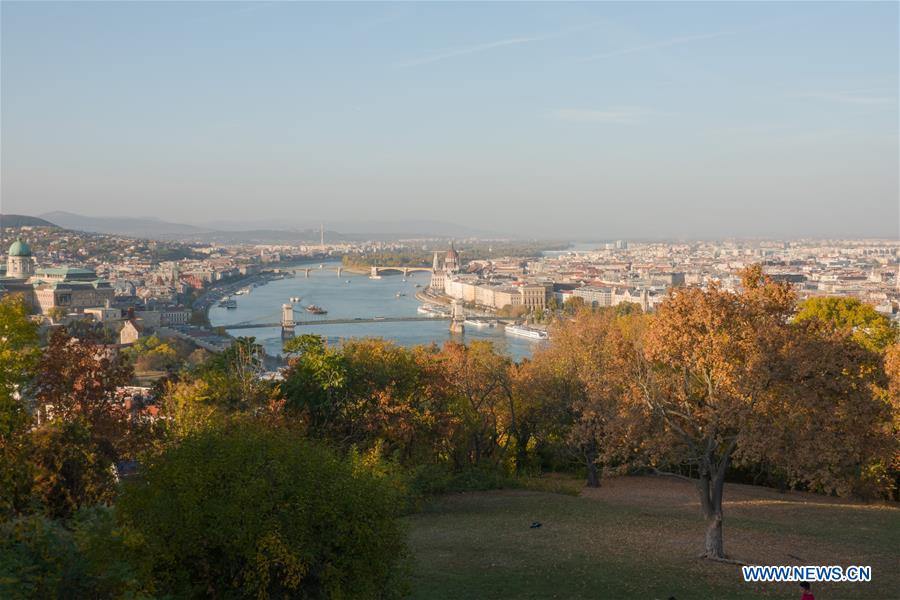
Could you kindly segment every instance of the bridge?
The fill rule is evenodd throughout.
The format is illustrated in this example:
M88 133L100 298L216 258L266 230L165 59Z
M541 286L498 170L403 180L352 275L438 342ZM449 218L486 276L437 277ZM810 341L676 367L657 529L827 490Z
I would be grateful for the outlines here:
M414 272L426 272L430 273L434 270L430 267L418 267L396 266L372 266L370 270L370 276L378 276L382 273L385 273L390 271L402 273L404 277Z
M393 272L400 273L405 277L414 272L424 272L431 273L433 269L431 267L399 266L370 266L370 277L378 277L382 273ZM290 270L297 272L303 272L305 277L309 277L311 272L316 271L335 271L338 277L342 276L345 269L343 265L333 266L327 266L323 263L316 267L295 267Z
M451 319L449 315L438 315L434 316L383 317L361 318L346 318L303 320L293 320L293 326L328 325L363 323L379 323L421 321L448 320ZM221 327L228 330L239 329L262 328L271 328L280 327L291 324L283 322L243 322L231 325L222 325Z
M295 328L299 326L347 324L409 322L443 320L450 321L450 332L455 333L463 333L464 329L463 320L478 321L496 321L498 317L478 315L466 316L461 305L454 301L451 306L452 310L450 314L434 314L427 316L393 316L361 318L345 318L294 320L294 306L290 304L282 304L281 321L277 322L247 321L221 326L228 330L236 330L258 328L281 328L283 338L293 338ZM272 318L276 315L270 315L260 319Z

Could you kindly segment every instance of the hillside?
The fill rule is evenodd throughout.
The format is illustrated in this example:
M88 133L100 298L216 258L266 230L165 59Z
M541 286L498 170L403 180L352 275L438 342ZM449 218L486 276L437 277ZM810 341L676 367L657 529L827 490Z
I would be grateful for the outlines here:
M697 559L702 547L704 526L695 489L690 482L657 477L622 477L604 481L600 489L581 488L581 482L565 481L578 496L519 490L506 490L449 495L439 498L419 514L407 518L414 560L412 597L418 599L471 598L627 598L656 599L727 598L732 599L799 598L796 583L744 584L739 566ZM868 583L814 584L816 599L890 598L900 587L900 578L896 570L896 542L900 537L900 508L895 504L870 505L803 493L782 493L763 487L726 484L726 552L745 563L765 565L872 565L873 581ZM533 520L543 523L540 528L529 528Z
M49 221L42 218L24 215L10 214L0 214L0 228L14 228L26 226L35 227L49 227L58 228L59 226Z

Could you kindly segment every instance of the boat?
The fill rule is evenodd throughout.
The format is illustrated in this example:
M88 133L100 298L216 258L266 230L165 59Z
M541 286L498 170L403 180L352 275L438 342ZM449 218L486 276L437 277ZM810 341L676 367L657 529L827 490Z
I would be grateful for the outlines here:
M467 319L463 321L465 325L474 327L479 328L486 328L495 327L497 321Z
M406 293L398 292L396 295L397 298L404 297L406 296Z
M301 297L290 297L290 302L293 303L298 303L301 301Z
M505 327L505 332L510 335L538 340L545 340L550 338L546 331L522 325L509 325Z
M370 274L369 279L377 280L378 279L382 279L382 276L378 275L371 275Z
M320 315L327 314L327 310L324 309L314 304L312 304L307 306L305 310L310 313Z
M415 284L415 288L420 288L423 286L420 284Z
M236 300L228 298L229 299L224 299L219 302L219 306L228 309L233 309L237 308L237 304Z

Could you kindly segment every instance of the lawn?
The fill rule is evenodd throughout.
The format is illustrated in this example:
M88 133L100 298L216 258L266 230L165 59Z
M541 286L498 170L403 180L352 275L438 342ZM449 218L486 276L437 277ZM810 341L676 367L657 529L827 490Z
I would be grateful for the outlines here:
M703 543L704 525L691 483L664 477L622 477L605 481L600 490L580 489L578 495L521 490L463 493L439 498L408 520L413 557L413 598L565 598L712 599L800 598L796 584L744 584L739 566L698 559ZM869 505L799 493L783 493L753 486L731 485L726 488L725 545L727 554L749 564L872 565L872 583L814 584L816 600L867 598L900 599L900 508L896 505ZM529 528L533 520L543 523L540 528Z

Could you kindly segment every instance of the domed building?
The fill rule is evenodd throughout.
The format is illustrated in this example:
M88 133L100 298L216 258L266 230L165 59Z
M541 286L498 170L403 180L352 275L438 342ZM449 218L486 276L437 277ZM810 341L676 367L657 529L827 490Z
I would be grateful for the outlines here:
M34 265L31 248L27 243L18 238L9 248L7 260L6 276L12 278L29 278L33 273Z
M69 267L43 268L35 268L35 262L30 246L21 239L17 239L9 248L4 272L0 272L0 295L19 295L29 305L42 314L47 314L53 309L58 307L68 311L79 312L84 309L104 306L114 298L114 290L108 281L98 278L95 271L89 269Z

